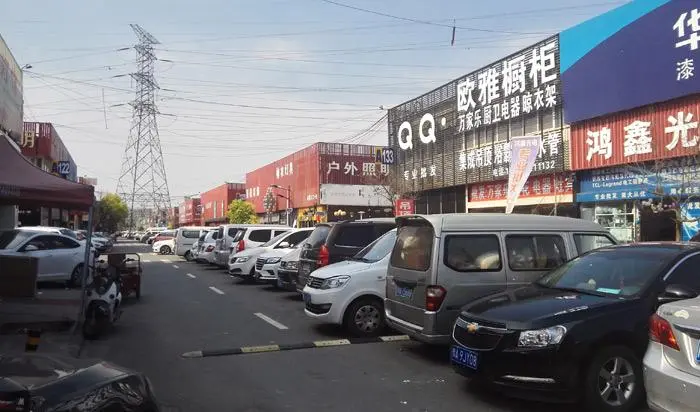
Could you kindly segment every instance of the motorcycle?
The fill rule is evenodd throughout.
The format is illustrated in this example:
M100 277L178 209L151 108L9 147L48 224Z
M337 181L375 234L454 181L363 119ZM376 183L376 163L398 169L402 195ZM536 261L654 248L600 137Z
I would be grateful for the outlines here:
M100 260L98 266L93 267L93 271L92 280L88 286L86 292L87 298L84 322L83 323L83 338L90 340L96 339L106 332L120 317L121 313L121 303L122 299L120 267L132 259L124 259L120 266L106 264L104 260Z

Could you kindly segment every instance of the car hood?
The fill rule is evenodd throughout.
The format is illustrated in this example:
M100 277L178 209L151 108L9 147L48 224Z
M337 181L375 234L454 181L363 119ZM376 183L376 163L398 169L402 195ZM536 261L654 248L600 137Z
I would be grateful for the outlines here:
M312 272L312 276L316 278L325 279L341 275L350 275L366 269L371 266L371 263L351 260L347 260L325 266Z
M270 250L269 248L265 247L266 248L260 247L256 247L254 248L246 249L242 251L235 254L234 256L237 257L251 257L258 256Z
M273 249L269 250L261 255L259 256L262 257L266 258L277 257L281 257L285 256L295 249L287 248L289 249Z
M301 247L296 247L298 248L294 249L283 257L282 261L286 262L295 261L299 261L300 256L302 249Z
M520 288L488 296L469 304L464 307L460 316L468 320L481 320L505 324L508 329L521 329L542 328L590 317L602 311L613 311L629 304L630 300L612 296L599 296L542 287L535 285Z

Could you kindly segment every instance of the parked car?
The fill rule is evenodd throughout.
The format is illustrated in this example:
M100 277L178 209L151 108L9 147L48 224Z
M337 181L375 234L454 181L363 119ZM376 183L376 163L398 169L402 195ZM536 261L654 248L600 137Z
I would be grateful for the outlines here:
M259 276L255 273L259 265L260 270L265 262L257 259L262 255L270 251L277 249L282 250L287 253L291 252L295 246L303 242L310 235L313 230L312 228L293 229L289 229L269 241L259 246L239 252L232 256L229 266L229 274L234 277L242 278L248 281L258 280Z
M79 233L66 228L45 226L24 226L16 229L23 230L47 232L63 235L75 240L84 245L87 239ZM103 253L109 249L106 243L98 238L91 238L91 249L94 256L98 256L101 253Z
M294 245L289 248L281 249L275 249L269 250L258 257L256 261L256 268L255 266L257 280L272 284L277 287L278 283L278 271L282 258L288 254L294 251L298 248L298 245Z
M607 230L598 224L580 219L550 216L515 214L480 214L455 214L397 217L398 234L388 269L385 308L387 321L391 327L419 341L430 344L446 345L450 343L452 326L462 306L478 298L528 284L568 260L599 246L618 243Z
M213 228L209 227L181 227L176 230L175 237L175 254L184 258L189 261L193 260L191 254L192 247L194 243Z
M397 226L393 218L373 218L371 219L342 221L335 224L318 224L314 231L313 240L305 244L301 253L296 288L301 294L310 274L320 267L345 260L355 255L362 249Z
M302 248L305 243L309 242L315 231L310 236L295 249L291 252L285 255L280 261L279 267L277 269L277 274L278 280L277 285L279 288L294 292L296 292L296 281L298 273L298 264Z
M0 254L10 256L34 257L38 259L38 265L37 280L49 282L66 282L71 286L77 286L81 284L82 275L85 259L85 242L81 243L70 237L57 233L42 231L33 231L26 229L0 230ZM94 259L94 253L91 253L92 259Z
M235 241L234 240L241 229L257 225L249 224L227 224L218 226L218 237L215 248L216 264L223 268L227 267L231 252Z
M175 249L175 242L174 238L169 238L171 239L161 240L157 241L152 244L152 248L153 252L158 253L164 255L168 255L172 254Z
M363 249L350 259L323 267L313 272L303 290L303 297L306 315L320 321L344 326L354 336L374 336L380 334L385 328L384 304L386 276L390 254L396 240L396 229L388 232Z
M152 242L151 240L151 244L153 244L157 242L165 240L174 239L176 234L176 230L166 230L168 231L163 231L159 233L154 236Z
M199 249L196 260L197 263L204 263L215 264L215 257L214 252L216 241L219 233L215 230L209 230L206 234L201 242L200 241Z
M652 410L660 412L692 411L700 408L700 299L696 298L677 302L662 304L650 320L650 343L643 360L644 368L644 378L648 404ZM688 262L685 267L690 268L691 264L695 265L695 273L687 272L682 284L690 286L684 290L676 289L675 294L697 294L700 290L700 277L698 271L700 260L699 256L688 257ZM674 279L674 283L679 281Z
M269 241L273 238L279 235L287 232L291 230L291 228L287 226L269 225L249 225L245 227L238 228L236 234L231 240L228 256L228 267L233 261L233 256L237 253L249 249L257 247Z
M700 245L684 243L640 243L599 248L576 258L553 270L532 284L485 297L464 307L454 325L451 363L458 373L480 381L506 388L512 395L540 393L546 398L582 402L588 410L605 412L634 410L644 401L644 378L642 372L642 360L649 342L649 319L660 303L697 297L691 285L697 284L697 269L700 262Z

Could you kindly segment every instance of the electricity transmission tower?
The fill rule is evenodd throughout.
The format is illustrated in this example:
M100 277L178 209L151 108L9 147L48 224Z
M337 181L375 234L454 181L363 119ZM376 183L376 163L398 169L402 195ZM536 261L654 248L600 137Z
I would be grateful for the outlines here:
M134 46L137 53L137 72L130 74L135 83L136 91L135 99L131 104L133 112L131 127L124 154L122 166L117 188L118 193L129 207L129 229L133 230L139 225L164 225L170 205L169 192L157 125L157 116L158 112L155 101L155 92L159 87L154 77L154 71L156 58L153 45L160 44L152 35L136 24L130 24L140 43Z

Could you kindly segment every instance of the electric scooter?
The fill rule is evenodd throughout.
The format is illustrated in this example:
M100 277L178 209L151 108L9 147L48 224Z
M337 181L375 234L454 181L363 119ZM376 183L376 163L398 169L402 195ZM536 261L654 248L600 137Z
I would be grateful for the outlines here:
M87 286L86 293L87 297L85 316L82 329L84 338L90 340L97 339L107 331L119 318L121 314L121 309L120 305L122 300L121 287L121 279L119 267L105 264L105 260L100 260L93 269L92 282ZM129 259L125 259L121 265L122 265Z

